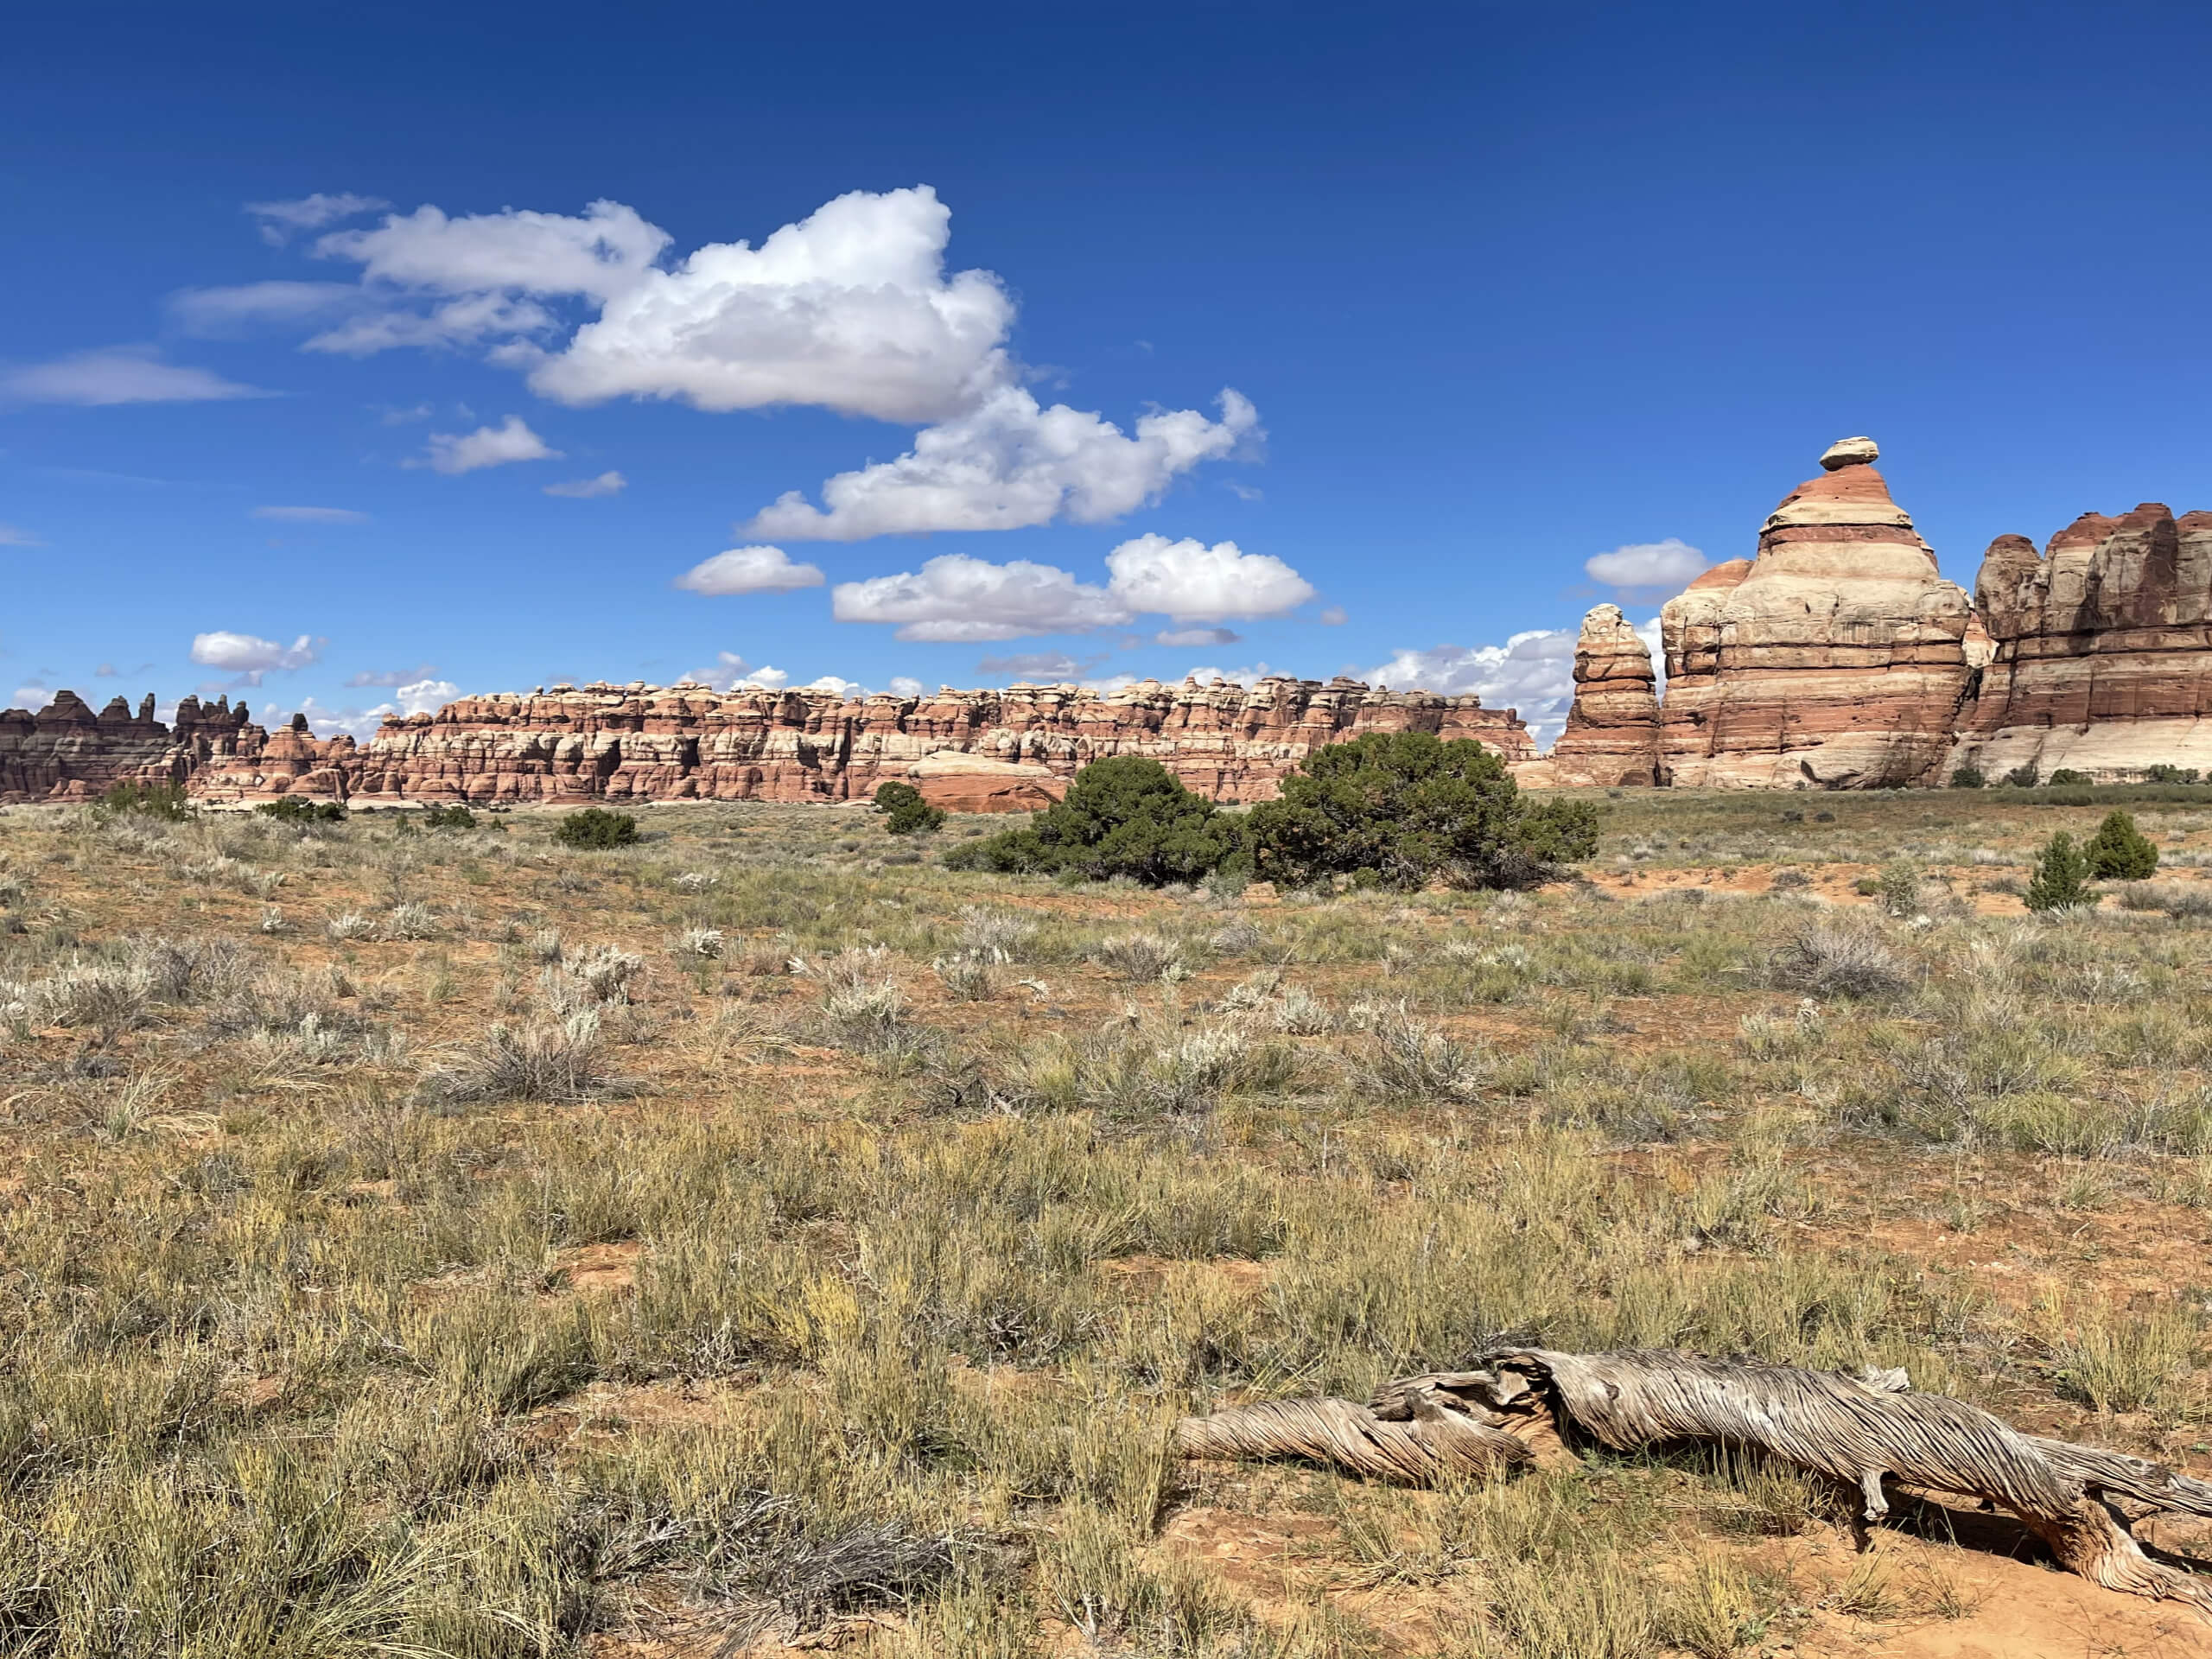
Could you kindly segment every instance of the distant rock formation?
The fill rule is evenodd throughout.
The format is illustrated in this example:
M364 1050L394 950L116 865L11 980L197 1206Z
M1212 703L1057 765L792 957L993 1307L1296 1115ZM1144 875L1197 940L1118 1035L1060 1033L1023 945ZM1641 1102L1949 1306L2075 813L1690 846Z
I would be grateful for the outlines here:
M2024 536L2001 535L1990 545L1977 582L1977 606L1995 647L1962 725L1952 765L1975 766L1993 779L2022 766L2082 771L2102 781L2131 779L2160 762L2212 769L2212 513L2194 511L2177 518L2165 505L2147 503L2117 518L2087 512L2051 538L2042 556Z
M326 741L314 737L304 714L295 714L289 725L271 734L255 725L244 724L226 738L213 742L193 760L190 791L195 797L219 803L257 802L288 793L320 798L344 799L346 794L346 769L357 750L352 737L343 734Z
M1415 729L1482 741L1513 762L1532 759L1535 748L1515 711L1484 709L1477 698L1374 690L1357 681L1268 678L1249 689L1231 682L1140 683L1105 695L1065 684L848 699L827 691L597 685L461 700L435 712L391 719L339 768L347 797L362 802L733 799L827 802L869 798L881 781L911 781L935 803L969 810L1028 810L1058 797L1075 772L1095 759L1132 753L1159 759L1194 790L1226 803L1263 799L1313 748L1373 731Z
M1660 780L1660 708L1654 667L1645 643L1617 605L1602 604L1589 611L1580 627L1573 672L1575 689L1573 706L1562 733L1549 754L1548 776L1523 779L1563 786L1649 785Z
M114 697L97 715L75 692L63 690L36 714L20 709L0 709L0 802L95 798L119 782L184 783L200 757L245 724L248 712L243 704L232 710L226 698L206 707L189 696L179 705L173 725L154 718L155 698L146 695L135 712L122 696Z
M134 717L119 700L98 717L69 691L41 712L0 712L0 801L91 799L126 777L187 782L194 796L218 804L254 803L289 796L376 804L744 799L832 802L869 798L882 781L912 782L931 803L962 811L1027 811L1057 800L1080 766L1110 754L1156 757L1195 790L1227 803L1265 799L1312 749L1372 731L1417 730L1479 740L1515 764L1532 760L1535 748L1516 711L1484 709L1478 698L1377 690L1343 677L1325 683L1277 677L1255 684L1144 682L1104 695L1068 684L850 699L826 691L597 684L459 700L435 712L388 719L367 743L314 737L302 715L273 734L249 721L245 709L183 700L170 727L154 720L150 696Z
M1927 784L1939 780L1970 678L1965 643L1971 607L1966 593L1938 575L1936 562L1872 464L1879 452L1870 439L1839 442L1821 457L1822 474L1794 489L1762 527L1756 558L1711 569L1661 611L1669 681L1662 714L1661 759L1664 777L1675 784L1771 787L1880 787Z

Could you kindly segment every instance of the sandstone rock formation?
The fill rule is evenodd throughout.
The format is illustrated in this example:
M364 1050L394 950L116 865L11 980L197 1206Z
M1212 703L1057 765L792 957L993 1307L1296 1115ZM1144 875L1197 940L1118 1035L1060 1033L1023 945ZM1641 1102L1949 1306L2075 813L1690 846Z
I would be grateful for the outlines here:
M699 684L561 687L527 695L465 698L435 712L391 720L341 767L347 796L361 802L729 798L834 802L869 798L881 781L912 781L934 803L971 810L1027 810L1057 796L1080 766L1110 754L1139 753L1159 759L1194 790L1230 803L1265 798L1312 748L1374 730L1420 729L1483 741L1512 761L1531 759L1535 747L1514 711L1484 709L1478 699L1373 690L1350 679L1323 683L1275 677L1255 684L1144 682L1103 696L1067 684L847 700L832 692L744 689L721 694Z
M1709 569L1661 612L1669 682L1662 715L1661 764L1674 784L1778 787L1881 787L1935 783L1941 777L1969 678L1965 644L1970 607L1965 592L1940 577L1934 557L1872 463L1878 452L1870 439L1850 438L1821 456L1823 473L1792 492L1763 525L1756 558Z
M1977 582L1977 607L1994 642L1994 652L1964 718L1952 765L1976 766L1993 778L2022 766L2081 770L2104 782L2131 779L2157 763L2212 769L2212 513L2192 512L2177 518L2164 504L2147 503L2117 518L2088 512L2052 537L2042 556L2023 536L2000 536L1990 545Z
M1574 668L1575 697L1563 732L1550 752L1548 772L1540 781L1560 786L1649 785L1659 781L1659 708L1654 666L1644 642L1618 606L1605 603L1589 611L1580 627Z
M18 709L0 714L0 801L92 798L124 775L188 780L194 795L217 804L255 803L287 795L375 804L747 799L834 802L868 798L882 781L912 781L932 803L959 810L1028 810L1052 802L1081 766L1109 754L1156 757L1196 790L1230 803L1265 798L1311 749L1371 731L1416 729L1482 741L1512 763L1532 760L1535 747L1515 711L1484 709L1477 698L1373 690L1357 681L1273 678L1255 685L1141 683L1104 696L1067 684L849 699L825 691L597 684L459 700L435 712L389 719L367 743L314 737L302 715L272 734L248 721L245 709L183 700L171 728L153 720L150 697L134 718L119 701L98 717L69 692L36 716Z
M288 793L318 798L344 799L347 792L345 772L357 748L350 735L320 741L313 735L304 715L295 715L288 726L271 734L257 725L244 724L230 735L214 741L193 759L190 793L216 803L257 802Z
M97 715L73 691L63 690L36 714L18 708L0 711L0 802L94 798L118 782L182 783L192 773L198 758L245 724L248 712L243 704L233 711L226 698L208 707L188 696L179 706L173 726L154 719L154 696L145 696L135 713L123 697L115 697Z

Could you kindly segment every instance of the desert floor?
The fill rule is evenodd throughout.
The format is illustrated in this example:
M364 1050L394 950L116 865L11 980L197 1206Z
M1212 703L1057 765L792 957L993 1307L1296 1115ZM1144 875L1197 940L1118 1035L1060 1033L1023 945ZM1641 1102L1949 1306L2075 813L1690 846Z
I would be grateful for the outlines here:
M1168 1425L1223 1403L1368 1389L1515 1330L1560 1348L1669 1344L1826 1366L1891 1365L2031 1428L2212 1471L2212 790L2134 805L2164 860L2158 879L2052 921L2018 901L2034 845L2106 810L1967 791L1867 796L1621 792L1580 878L1529 893L1151 890L946 873L936 858L982 819L909 844L863 807L655 806L632 849L568 852L543 810L431 832L382 814L300 829L245 813L168 821L41 806L0 815L0 1653L50 1656L698 1656L830 1646L871 1655L1936 1656L2212 1655L2212 1623L2057 1573L2006 1519L1931 1495L1856 1553L1833 1496L1791 1471L1685 1452L1414 1492L1306 1467L1171 1461ZM2212 1537L2157 1519L2141 1535L2212 1571Z

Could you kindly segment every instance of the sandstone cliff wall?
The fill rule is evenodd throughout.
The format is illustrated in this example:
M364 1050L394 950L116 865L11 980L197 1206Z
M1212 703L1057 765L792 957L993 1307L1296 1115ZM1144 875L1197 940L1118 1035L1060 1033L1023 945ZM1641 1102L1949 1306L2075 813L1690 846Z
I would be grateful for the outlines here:
M1871 440L1848 439L1822 455L1823 474L1793 490L1763 526L1755 558L1712 569L1661 611L1669 681L1661 716L1661 766L1674 784L1765 787L1882 787L1929 784L1940 779L1969 680L1966 643L1971 607L1964 591L1939 576L1935 558L1872 464L1878 452Z
M118 696L96 715L73 691L64 690L37 714L20 709L0 710L0 802L85 799L97 797L118 782L184 783L206 757L247 726L246 707L231 708L226 698L204 708L194 696L182 700L172 724L154 719L154 698L149 694L135 711Z
M818 691L594 685L529 694L462 699L435 712L387 722L342 768L348 797L364 801L720 798L830 802L869 798L882 781L912 781L933 800L969 810L1026 810L1057 796L1080 766L1113 754L1141 754L1161 760L1191 788L1228 803L1263 799L1312 748L1371 731L1414 729L1483 741L1514 762L1534 757L1534 746L1514 711L1484 709L1477 699L1372 690L1357 681L1308 682L1275 678L1255 685L1142 683L1103 696L1069 684L849 700Z
M1535 748L1515 711L1484 709L1477 698L1374 690L1357 681L1306 682L1276 677L1254 685L1142 683L1103 696L1069 684L850 700L825 691L596 685L459 700L435 712L390 720L365 743L314 737L302 716L272 734L247 720L245 709L183 701L172 728L153 720L150 697L134 717L119 701L98 717L67 691L41 713L0 713L0 801L91 798L124 776L186 781L195 797L224 804L289 796L377 804L742 799L830 802L868 798L884 780L911 781L935 803L959 810L1028 810L1058 798L1080 766L1112 754L1142 754L1161 760L1192 788L1228 803L1265 799L1313 748L1373 731L1418 730L1480 740L1514 763L1531 760Z
M2159 762L2212 770L2212 513L2192 512L2177 518L2163 504L2147 503L2117 518L2088 512L2052 537L2041 556L2025 537L2008 534L1991 543L1977 581L1977 606L1995 647L1965 715L1951 764L1975 766L1993 778L2022 765L2081 770L2104 782L2132 779Z

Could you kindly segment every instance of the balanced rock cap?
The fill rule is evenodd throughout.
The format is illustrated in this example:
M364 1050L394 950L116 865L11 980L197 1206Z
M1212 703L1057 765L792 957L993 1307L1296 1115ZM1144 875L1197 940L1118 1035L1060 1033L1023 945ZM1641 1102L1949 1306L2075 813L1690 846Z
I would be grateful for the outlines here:
M1872 439L1862 435L1843 439L1831 445L1819 460L1823 469L1833 472L1847 466L1870 464L1878 458L1878 447Z

